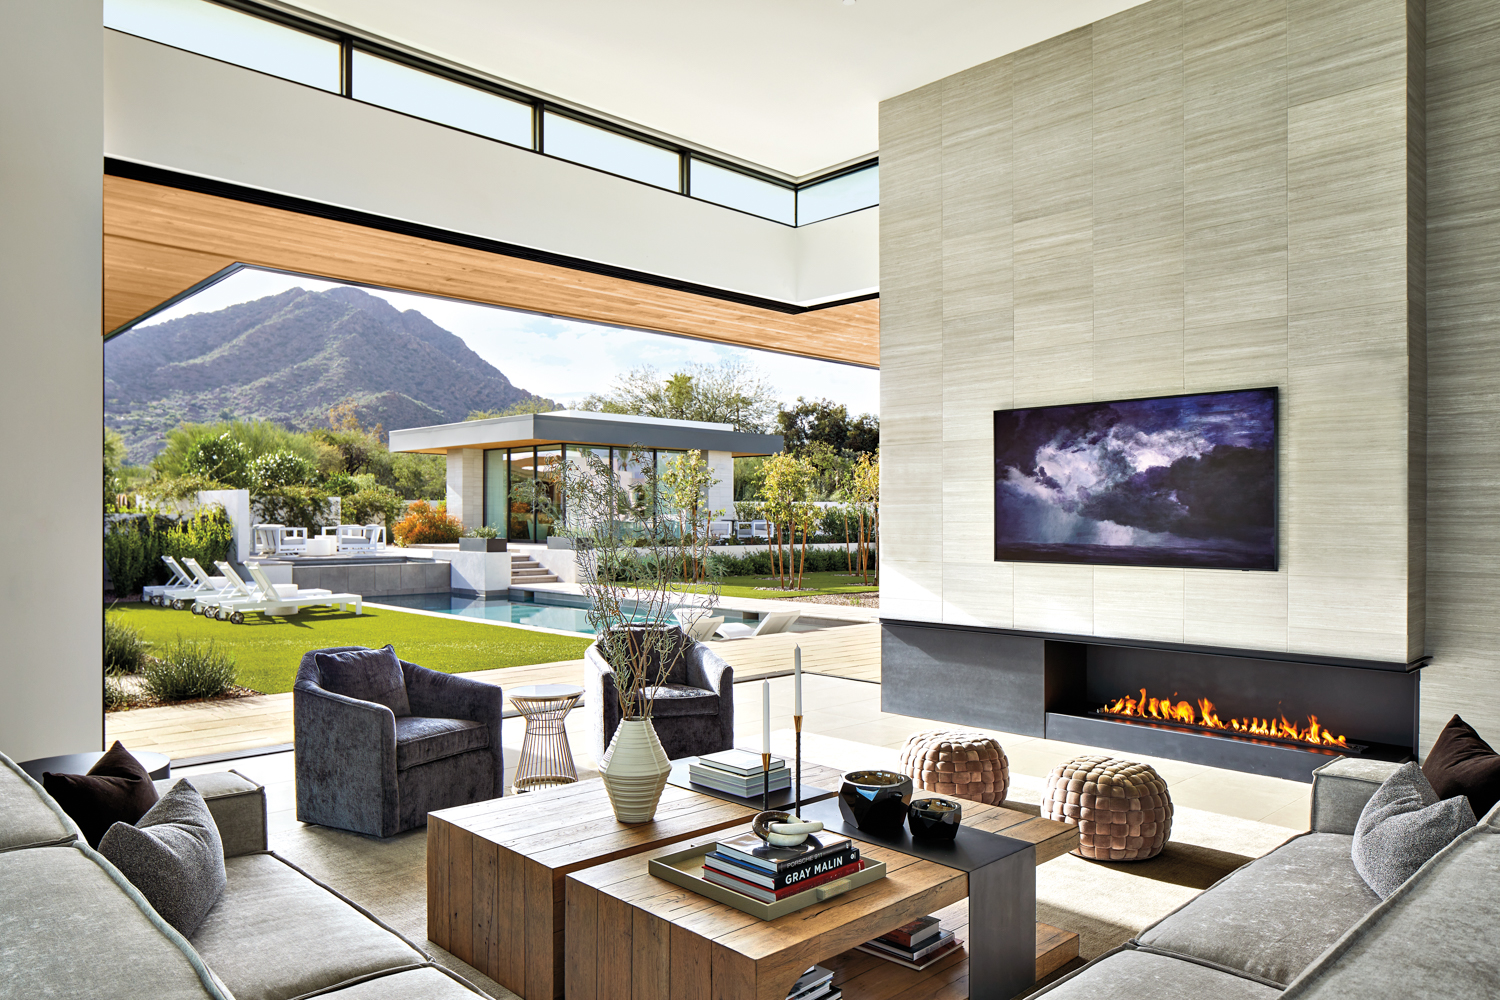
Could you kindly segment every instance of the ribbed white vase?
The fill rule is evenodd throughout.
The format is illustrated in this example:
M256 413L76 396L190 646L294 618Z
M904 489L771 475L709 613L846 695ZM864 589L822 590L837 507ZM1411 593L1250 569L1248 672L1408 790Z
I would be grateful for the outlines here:
M617 820L626 823L642 823L652 819L671 770L670 763L649 719L627 718L620 723L604 755L599 768Z

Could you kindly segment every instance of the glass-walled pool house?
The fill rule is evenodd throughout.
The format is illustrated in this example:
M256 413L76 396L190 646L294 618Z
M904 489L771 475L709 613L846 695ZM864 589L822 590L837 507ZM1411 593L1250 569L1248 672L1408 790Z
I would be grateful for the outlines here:
M738 432L727 424L563 410L391 431L391 451L442 454L447 458L447 511L470 529L485 524L515 542L545 542L556 521L567 516L557 482L565 463L577 461L590 451L607 464L623 490L630 492L644 482L645 462L660 468L675 455L691 450L704 453L719 482L708 492L709 507L733 512L733 458L769 455L783 450L782 436Z

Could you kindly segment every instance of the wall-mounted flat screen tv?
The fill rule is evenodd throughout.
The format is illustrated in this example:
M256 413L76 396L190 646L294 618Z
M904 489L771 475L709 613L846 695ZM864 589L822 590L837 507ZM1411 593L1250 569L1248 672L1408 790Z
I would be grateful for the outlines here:
M1257 389L1005 410L994 412L995 506L995 561L1267 570L1277 569L1277 388Z

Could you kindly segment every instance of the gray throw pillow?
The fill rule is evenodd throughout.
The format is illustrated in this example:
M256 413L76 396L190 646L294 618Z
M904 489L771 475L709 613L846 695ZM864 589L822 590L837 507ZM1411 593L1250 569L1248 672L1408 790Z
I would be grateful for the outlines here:
M358 649L335 653L318 653L315 658L321 678L321 686L330 691L355 699L383 704L399 717L412 715L400 661L391 644L380 649Z
M218 900L227 882L221 837L202 795L187 781L179 781L133 826L116 821L100 841L99 852L119 869L141 893L161 917L186 937L191 937Z
M1387 898L1422 866L1464 831L1474 826L1476 819L1468 799L1463 796L1440 800L1416 762L1403 765L1385 781L1366 804L1356 825L1351 852L1354 867L1370 888L1383 899Z

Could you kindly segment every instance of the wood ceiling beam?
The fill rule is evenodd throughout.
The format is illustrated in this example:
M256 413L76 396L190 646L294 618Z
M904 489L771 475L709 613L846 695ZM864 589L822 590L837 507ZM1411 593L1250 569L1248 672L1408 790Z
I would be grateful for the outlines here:
M879 301L873 299L793 314L680 290L253 203L116 176L104 176L104 329L111 332L236 262L331 279L470 301L585 321L668 333L828 360L875 366L879 363Z

